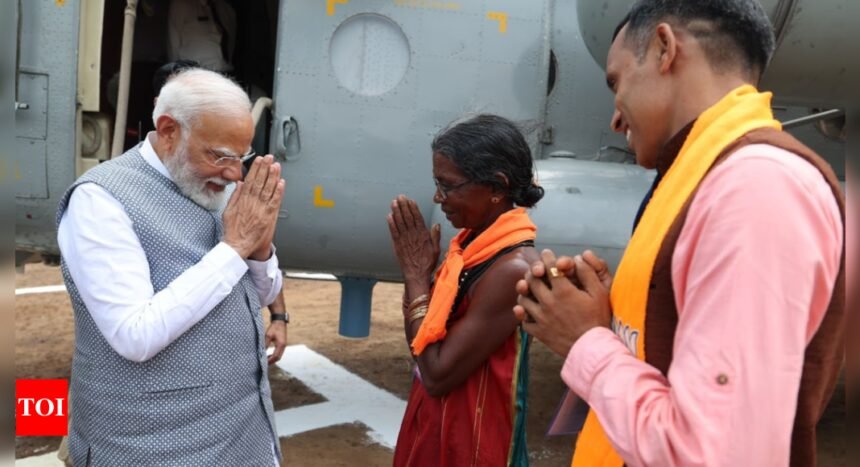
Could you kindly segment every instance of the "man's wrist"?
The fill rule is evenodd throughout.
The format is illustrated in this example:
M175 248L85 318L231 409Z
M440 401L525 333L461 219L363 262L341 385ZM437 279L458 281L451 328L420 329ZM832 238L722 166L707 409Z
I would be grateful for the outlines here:
M605 366L608 360L620 354L632 355L630 351L618 336L610 329L600 326L595 326L588 330L574 343L564 361L562 368L561 375L567 386L588 402L590 394L590 390L596 376Z
M249 259L260 262L264 262L269 260L271 258L273 250L272 251L271 243L265 247L253 252L249 257Z
M270 321L273 323L277 321L281 321L285 323L289 323L289 315L290 314L285 311L284 311L280 313L271 313L270 316Z
M233 249L243 260L248 259L252 253L243 248L240 247L237 242L234 242L230 240L224 239L223 238L222 242Z
M604 326L597 324L587 324L589 325L584 325L580 327L577 331L577 335L573 339L569 348L568 347L568 351L584 336L590 331L596 328L604 328L608 329L608 326Z
M407 278L405 282L405 289L410 300L410 301L422 295L429 294L430 292L430 282L429 278Z

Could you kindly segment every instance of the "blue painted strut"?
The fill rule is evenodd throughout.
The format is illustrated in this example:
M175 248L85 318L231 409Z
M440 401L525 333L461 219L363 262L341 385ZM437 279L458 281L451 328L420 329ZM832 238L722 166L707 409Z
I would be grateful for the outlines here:
M339 334L346 337L357 338L365 338L369 336L372 298L372 291L377 281L373 279L349 277L337 277L342 287L339 328Z

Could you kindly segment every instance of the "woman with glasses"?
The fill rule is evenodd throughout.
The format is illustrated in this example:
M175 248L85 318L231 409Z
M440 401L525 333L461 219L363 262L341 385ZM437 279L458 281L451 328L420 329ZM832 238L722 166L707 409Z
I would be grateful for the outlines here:
M438 269L440 225L428 229L416 203L402 195L393 201L388 222L394 248L405 282L403 308L405 332L417 366L394 457L394 466L528 465L525 428L528 341L511 310L516 303L515 284L539 257L534 247L536 229L525 209L533 207L542 197L545 191L534 183L533 160L524 138L512 122L494 115L480 115L445 128L432 142L433 176L437 188L434 198L453 226L462 230L451 240L446 257Z

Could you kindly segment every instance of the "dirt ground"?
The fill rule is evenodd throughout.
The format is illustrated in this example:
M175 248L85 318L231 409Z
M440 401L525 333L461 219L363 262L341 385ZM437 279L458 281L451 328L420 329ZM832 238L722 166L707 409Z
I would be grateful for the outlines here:
M374 290L370 337L366 339L348 339L337 335L340 291L338 282L297 280L287 279L285 297L292 321L289 327L289 344L303 344L377 386L405 399L410 385L410 358L404 341L400 308L402 285L379 283ZM74 336L71 309L66 293L16 296L15 342L16 378L69 378ZM386 466L391 464L392 451L373 443L362 424L351 424L324 428L281 439L286 464L300 466ZM539 343L532 346L529 396L528 437L531 465L538 466L569 466L573 440L568 437L545 437L544 433L564 388L558 375L562 360ZM819 465L826 467L847 467L844 389L840 387L819 427ZM324 399L284 372L277 370L270 373L276 410L320 402ZM16 274L16 288L63 284L58 268L29 264L24 274ZM60 438L20 438L16 439L16 459L56 450Z

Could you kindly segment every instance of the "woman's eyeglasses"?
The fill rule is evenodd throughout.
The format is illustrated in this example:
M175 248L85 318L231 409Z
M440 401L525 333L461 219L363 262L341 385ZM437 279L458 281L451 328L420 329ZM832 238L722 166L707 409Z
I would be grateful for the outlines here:
M443 201L447 199L449 193L465 186L472 183L471 179L462 183L454 185L447 184L440 181L434 177L433 180L435 185L437 189L440 194L440 197Z

